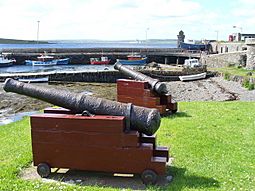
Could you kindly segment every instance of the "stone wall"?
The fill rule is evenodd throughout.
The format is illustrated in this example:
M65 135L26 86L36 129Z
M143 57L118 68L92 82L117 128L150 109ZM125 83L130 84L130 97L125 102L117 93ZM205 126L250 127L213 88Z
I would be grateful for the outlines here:
M201 59L200 60L202 64L206 64L208 68L219 68L223 67L234 66L245 65L246 59L246 51L240 51L238 52L233 52L218 54L204 55L206 54L201 55Z
M247 45L243 42L213 42L211 43L212 51L212 52L217 53L222 53L235 52L242 51L247 49Z
M251 70L255 70L255 38L249 38L251 39L246 39L247 49L247 58L246 69Z

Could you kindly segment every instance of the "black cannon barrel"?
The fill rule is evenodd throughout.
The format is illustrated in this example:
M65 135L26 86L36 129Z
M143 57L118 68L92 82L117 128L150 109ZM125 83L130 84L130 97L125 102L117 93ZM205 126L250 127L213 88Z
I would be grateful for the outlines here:
M114 69L118 70L124 74L130 77L131 77L136 80L147 81L150 85L152 90L156 92L161 95L167 93L167 89L165 83L160 82L158 79L154 79L139 72L135 71L130 68L127 67L123 65L119 62L116 62L114 66Z
M160 125L160 115L158 110L141 107L130 104L127 104L100 98L85 95L84 93L74 93L67 90L62 90L38 86L24 83L8 78L5 82L3 88L7 92L12 92L24 95L42 100L55 105L69 109L77 113L81 113L86 110L94 114L108 115L119 116L126 116L126 121L130 122L126 125L131 129L136 130L147 135L152 135L156 132Z

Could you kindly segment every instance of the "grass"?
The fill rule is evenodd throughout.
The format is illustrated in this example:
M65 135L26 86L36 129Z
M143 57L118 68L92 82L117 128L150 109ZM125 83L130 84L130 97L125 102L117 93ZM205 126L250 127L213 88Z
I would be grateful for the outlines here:
M253 69L252 71L244 69L245 68L231 67L227 67L223 68L210 68L211 71L217 71L223 73L223 76L225 80L231 80L231 76L240 76L244 78L243 83L242 81L242 86L248 89L249 90L254 90L255 88L255 84L252 82L250 82L250 78L251 78L255 79L255 72ZM251 74L253 75L250 75Z
M250 71L251 72L254 74L250 77L255 78L255 72L253 69L252 71L244 69L245 68L231 67L225 67L223 68L209 68L209 70L222 72L223 73L228 73L229 75L233 75L238 76L247 77L247 75Z
M174 179L172 183L166 188L154 187L148 189L155 190L174 190L172 191L184 190L255 190L255 102L194 102L190 103L180 103L179 108L180 112L170 117L163 118L160 129L157 134L157 141L159 145L169 146L171 155L174 159L172 166L167 169L169 175L173 175ZM61 184L51 183L43 183L39 181L29 181L21 180L18 175L21 170L30 164L32 159L31 152L30 130L28 118L24 120L7 125L0 126L0 190L102 190L119 190L108 187L90 186L69 186Z

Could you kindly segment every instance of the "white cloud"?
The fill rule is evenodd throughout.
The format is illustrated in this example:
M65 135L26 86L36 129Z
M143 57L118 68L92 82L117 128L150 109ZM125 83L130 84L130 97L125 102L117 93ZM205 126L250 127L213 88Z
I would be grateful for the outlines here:
M215 30L219 30L228 32L228 29L223 29L234 24L228 24L229 17L225 14L221 15L208 7L203 7L198 1L186 0L109 0L105 1L99 0L45 0L41 1L37 0L10 0L6 1L0 0L0 17L3 18L0 25L6 30L0 30L0 38L36 39L37 25L37 21L40 20L40 39L134 39L144 39L146 28L150 28L148 31L148 38L175 38L179 30L183 29L186 34L190 38L211 38L215 36ZM244 17L231 12L231 14L236 23L242 22L238 17ZM250 0L239 0L242 6L246 5ZM246 23L251 21L247 18Z

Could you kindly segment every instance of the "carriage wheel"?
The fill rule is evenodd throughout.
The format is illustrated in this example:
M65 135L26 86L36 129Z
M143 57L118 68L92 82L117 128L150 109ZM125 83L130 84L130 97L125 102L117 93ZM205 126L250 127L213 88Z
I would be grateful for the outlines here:
M158 176L156 172L152 170L146 169L148 170L144 170L141 176L141 178L144 184L147 185L154 185L157 181Z
M51 169L49 165L45 163L40 163L37 167L37 173L43 178L45 178L49 176L51 172Z

